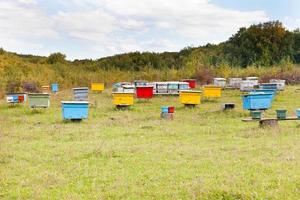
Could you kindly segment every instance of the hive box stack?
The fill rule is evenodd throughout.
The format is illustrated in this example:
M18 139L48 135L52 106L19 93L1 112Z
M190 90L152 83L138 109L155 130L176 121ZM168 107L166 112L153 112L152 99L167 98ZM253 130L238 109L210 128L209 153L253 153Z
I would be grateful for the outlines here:
M91 90L94 92L100 92L100 93L104 91L104 83L92 83L91 86Z
M88 94L89 90L88 87L80 87L78 88L73 88L73 93L75 102L76 101L88 101Z
M142 86L147 86L148 85L148 81L144 80L136 80L135 79L134 84L135 87Z
M245 92L249 91L248 92L252 90L257 86L259 85L258 78L259 77L246 77L246 80L242 81L241 84L240 90Z
M151 84L155 87L153 87L154 94L159 95L159 94L164 95L179 95L180 90L190 90L189 83L187 82L171 81L169 82L155 82Z
M194 89L196 88L196 79L183 79L182 82L185 82L189 84L189 88Z
M277 90L283 91L285 88L286 81L284 80L275 79L271 79L270 82L271 83L276 83L277 85Z
M254 89L254 85L252 81L243 80L241 83L240 88L240 90L244 92L248 92Z
M191 88L189 83L187 82L179 82L179 91L184 90L190 90Z
M219 98L221 97L221 93L222 89L220 86L208 85L207 85L203 87L204 93L204 97L209 98Z
M270 108L272 103L273 95L273 93L267 93L264 92L260 93L255 93L244 95L243 96L243 109L246 110L266 110Z
M89 102L85 101L63 101L61 102L62 106L62 111L63 119L65 120L80 121L83 119L87 119L88 117Z
M195 106L200 104L201 100L201 91L184 90L183 90L181 91L180 92L180 102L186 106L187 107L195 107Z
M174 119L174 115L175 107L171 106L162 106L161 109L161 119L165 119L172 120Z
M156 87L156 91L155 94L168 94L168 83L166 82L157 82L155 83Z
M229 78L229 88L238 89L240 89L242 80L242 78Z
M153 86L136 86L136 97L139 99L149 99L153 98Z
M134 93L117 92L113 92L113 103L117 108L118 109L128 108L129 107L133 105L134 103Z
M222 88L225 88L226 86L226 79L224 78L214 78L214 84L212 85L217 86L218 86Z
M52 83L54 84L51 84L51 89L53 93L57 93L58 91L58 87L60 86L56 83Z
M18 104L27 102L26 101L26 93L7 93L6 96L7 103L14 104Z
M32 108L48 108L50 105L50 94L42 93L29 93L28 96L29 106Z
M259 84L258 77L246 77L246 78L247 81L251 81L254 86L260 85Z
M135 86L133 85L124 85L123 88L123 92L126 93L134 93L135 91Z
M49 94L50 92L50 86L42 86L42 93Z
M178 95L179 93L179 82L168 82L168 89L167 93L170 94Z

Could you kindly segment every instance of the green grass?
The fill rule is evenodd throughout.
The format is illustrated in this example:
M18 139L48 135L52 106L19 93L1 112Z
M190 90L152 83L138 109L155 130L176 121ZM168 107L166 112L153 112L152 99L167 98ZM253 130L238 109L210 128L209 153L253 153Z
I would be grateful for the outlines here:
M109 91L102 94L91 94L89 119L79 123L67 123L62 121L60 101L73 99L70 91L65 91L51 97L51 108L34 114L27 106L8 107L4 101L0 102L0 199L221 199L300 199L300 127L298 121L280 122L279 128L260 129L257 123L242 123L241 119L249 116L249 112L242 110L241 93L237 91L225 91L222 98L216 101L203 102L197 109L185 109L179 102L178 97L157 97L147 102L136 102L130 111L115 111ZM291 86L277 96L272 109L266 112L265 116L275 116L275 108L285 108L289 110L289 115L294 115L295 109L300 107L300 91ZM162 105L176 105L175 119L171 121L160 120L160 109ZM237 106L236 110L228 112L219 111L222 102L234 102Z

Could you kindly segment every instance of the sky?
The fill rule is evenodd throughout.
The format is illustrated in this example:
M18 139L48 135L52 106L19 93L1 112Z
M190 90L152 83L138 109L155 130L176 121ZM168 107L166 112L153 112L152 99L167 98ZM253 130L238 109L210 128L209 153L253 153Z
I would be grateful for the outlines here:
M30 54L46 56L55 52L60 52L66 54L68 60L79 59L95 59L116 54L137 51L149 51L153 52L178 51L188 46L196 46L225 41L241 27L246 27L252 24L274 20L280 20L289 30L293 30L300 26L300 1L296 0L169 0L70 0L66 1L56 0L0 0L0 46L6 50L24 54Z

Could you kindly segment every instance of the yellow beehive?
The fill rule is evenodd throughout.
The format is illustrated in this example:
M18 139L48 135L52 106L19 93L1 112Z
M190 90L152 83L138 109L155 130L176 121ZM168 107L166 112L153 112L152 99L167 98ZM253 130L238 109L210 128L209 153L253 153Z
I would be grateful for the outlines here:
M221 92L222 88L219 86L204 86L204 97L206 97L211 98L209 97L216 98L221 97Z
M128 106L133 105L134 101L134 93L126 93L116 92L114 93L113 94L113 104L119 106Z
M50 93L50 86L42 86L42 93Z
M180 101L182 104L189 105L199 105L201 101L201 91L195 91L183 90L185 91L180 91Z
M102 92L104 89L104 83L92 83L91 86L91 90L95 92Z

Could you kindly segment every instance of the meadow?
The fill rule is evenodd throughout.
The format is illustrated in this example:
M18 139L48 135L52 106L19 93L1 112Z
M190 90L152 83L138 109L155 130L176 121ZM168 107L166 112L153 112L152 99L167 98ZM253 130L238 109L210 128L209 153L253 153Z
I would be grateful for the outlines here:
M135 101L135 105L130 110L124 111L115 110L112 103L110 88L101 94L90 93L90 103L89 118L80 123L62 122L60 100L72 100L71 90L65 90L51 96L51 105L49 109L34 112L26 105L9 107L4 100L0 101L0 199L221 199L300 199L300 121L279 122L279 127L260 129L257 122L245 123L240 120L249 116L249 111L242 111L241 92L236 90L224 90L221 99L213 101L202 101L202 104L194 109L184 108L176 96L159 96L149 101ZM288 109L288 115L295 115L295 110L300 107L300 91L297 86L289 86L286 90L278 94L271 109L266 112L264 116L275 116L275 110L279 108ZM161 105L174 105L176 108L174 121L160 120L160 109ZM219 110L223 102L236 102L236 110L223 112Z

